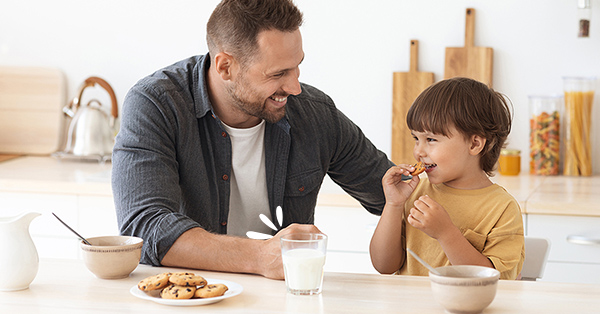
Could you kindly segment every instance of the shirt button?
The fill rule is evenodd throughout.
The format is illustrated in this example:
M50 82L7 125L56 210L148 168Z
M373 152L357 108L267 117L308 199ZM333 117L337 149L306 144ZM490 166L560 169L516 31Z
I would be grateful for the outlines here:
M303 186L298 189L301 193L302 192L305 190L305 187Z
M227 221L225 221L221 222L222 227L223 226L226 226L227 225Z
M225 132L223 132L221 133L222 137L227 137L227 133Z
M228 181L228 174L227 176L226 174L222 176L222 179L226 181L227 179Z

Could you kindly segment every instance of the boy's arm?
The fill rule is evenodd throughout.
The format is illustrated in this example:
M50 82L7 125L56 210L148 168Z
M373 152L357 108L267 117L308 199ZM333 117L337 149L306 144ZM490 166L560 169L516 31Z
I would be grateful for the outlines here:
M437 239L445 253L448 259L452 265L476 265L494 268L494 266L490 260L476 249L471 244L464 236L456 226L453 231Z
M370 248L371 261L376 270L383 274L390 274L395 272L401 268L405 261L406 254L402 242L402 223L404 216L404 204L417 185L420 180L416 175L411 181L406 182L402 182L402 174L408 175L410 170L414 170L414 167L407 165L391 167L382 179L382 183L386 199L386 204L371 241Z
M380 219L378 223L370 243L370 254L372 263L374 267L379 273L386 274L392 274L401 268L405 261L406 254L402 242L402 225L404 206L395 206L386 204Z
M471 245L458 228L454 225L445 209L435 201L425 194L419 198L414 204L407 221L414 227L424 232L438 241L446 255L452 265L479 265L493 268L494 267L490 260Z

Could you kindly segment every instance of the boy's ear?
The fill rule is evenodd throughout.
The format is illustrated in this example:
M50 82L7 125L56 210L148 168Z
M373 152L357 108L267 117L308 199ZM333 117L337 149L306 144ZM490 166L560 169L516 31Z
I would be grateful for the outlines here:
M479 154L484 148L487 141L487 139L478 135L472 135L470 139L470 148L469 150L471 155L475 156Z
M233 75L232 73L234 69L235 63L235 59L229 54L225 52L219 52L215 57L215 68L223 80L230 80Z

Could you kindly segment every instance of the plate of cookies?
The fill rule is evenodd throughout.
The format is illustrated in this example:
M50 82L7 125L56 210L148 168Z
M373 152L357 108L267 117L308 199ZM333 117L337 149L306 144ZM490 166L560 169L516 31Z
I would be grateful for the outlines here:
M217 279L208 279L194 273L188 272L166 272L142 279L139 283L131 288L130 292L133 296L165 305L182 306L192 306L212 304L240 294L243 290L242 286L234 282Z

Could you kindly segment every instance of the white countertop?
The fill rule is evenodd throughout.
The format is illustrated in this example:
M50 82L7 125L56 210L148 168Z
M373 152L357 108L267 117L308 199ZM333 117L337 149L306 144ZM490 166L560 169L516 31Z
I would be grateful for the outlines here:
M4 191L21 192L31 192L61 194L95 195L112 196L112 192L110 184L111 167L111 163L103 163L62 159L58 159L51 157L43 157L27 156L8 160L0 163L0 190Z
M109 196L113 196L110 184L111 164L86 161L61 160L50 157L27 156L0 162L0 191L46 193ZM584 177L554 176L532 176L524 174L517 176L504 176L498 175L491 177L493 181L503 186L520 202L523 212L529 214L543 214L589 216L600 216L600 176ZM327 177L319 193L318 205L323 206L350 207L360 207L359 203L344 192Z

